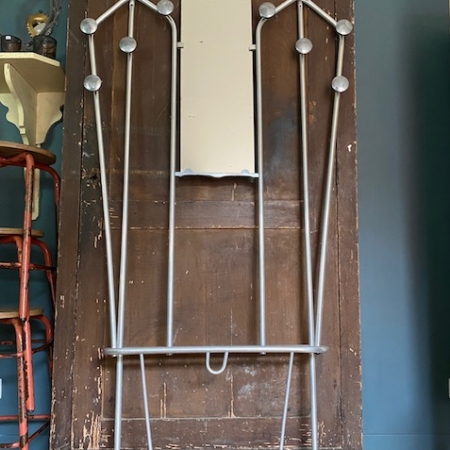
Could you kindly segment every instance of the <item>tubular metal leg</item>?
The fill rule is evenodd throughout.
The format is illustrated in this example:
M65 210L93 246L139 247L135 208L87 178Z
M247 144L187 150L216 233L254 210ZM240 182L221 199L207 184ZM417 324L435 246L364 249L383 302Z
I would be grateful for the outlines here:
M318 450L318 436L317 401L316 360L316 355L313 353L311 353L309 358L310 380L310 405L311 427L311 440L312 450Z
M123 392L123 355L118 355L116 362L116 379L115 402L115 414L114 437L114 450L121 450L121 441L122 419Z
M290 388L291 384L293 367L294 359L294 353L290 353L290 356L288 368L288 372L286 386L285 398L283 410L282 423L280 437L280 445L279 450L283 450L284 444L286 427L288 408Z
M143 393L144 402L145 420L146 426L147 440L148 450L153 450L151 431L150 418L149 408L148 401L148 397L146 379L145 366L144 355L140 354L140 359L141 373Z

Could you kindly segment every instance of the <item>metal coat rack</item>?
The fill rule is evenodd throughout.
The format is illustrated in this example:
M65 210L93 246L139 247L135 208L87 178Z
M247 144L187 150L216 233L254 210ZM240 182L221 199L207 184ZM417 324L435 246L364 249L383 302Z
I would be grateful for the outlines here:
M255 72L256 146L257 171L253 174L242 173L241 176L256 179L257 186L259 310L258 317L259 345L222 345L182 346L174 345L173 331L174 313L174 279L176 204L176 177L190 174L177 171L177 143L178 53L183 46L179 39L177 24L171 15L175 7L170 0L161 0L156 4L148 0L119 0L96 19L86 18L81 23L80 28L88 37L91 74L85 78L84 87L93 94L100 169L106 248L110 337L110 347L104 349L104 354L116 357L116 373L114 449L121 450L123 380L123 357L128 356L139 356L140 362L148 449L153 449L144 359L144 355L205 355L206 368L211 374L220 375L226 370L229 354L251 354L255 355L278 354L289 355L289 361L285 395L281 421L280 450L284 445L290 388L295 354L308 354L309 359L311 429L312 450L318 450L317 390L316 375L316 356L325 353L328 349L322 342L322 331L329 222L341 95L349 88L349 81L343 74L345 37L352 32L353 26L349 20L336 20L311 0L286 0L277 6L268 2L261 4L259 11L260 18L256 28L253 45ZM124 344L127 262L130 142L131 116L131 99L133 71L133 53L137 47L135 37L135 8L137 1L170 23L172 39L171 49L170 156L170 171L169 218L166 341L165 346L128 346ZM303 241L307 304L308 342L304 344L290 345L269 345L266 340L265 257L264 201L262 100L261 37L265 23L292 5L296 5L298 20L298 39L294 44L299 56L302 180L301 186L303 201L302 217L304 225ZM101 77L99 76L96 59L95 34L101 24L125 5L128 5L128 35L120 40L120 50L127 56L126 76L123 201L118 299L117 308L108 195L106 179L105 151L100 100ZM335 77L331 81L330 89L334 90L332 119L329 139L325 189L320 206L321 210L317 284L313 282L309 195L306 61L314 45L305 33L305 8L309 8L337 32L337 56ZM211 367L211 354L223 354L223 361L219 370Z

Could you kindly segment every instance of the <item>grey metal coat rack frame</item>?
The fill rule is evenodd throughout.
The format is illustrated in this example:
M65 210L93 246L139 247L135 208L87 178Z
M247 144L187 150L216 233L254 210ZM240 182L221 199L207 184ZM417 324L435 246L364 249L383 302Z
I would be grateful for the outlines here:
M120 0L96 19L86 17L80 25L82 32L88 36L91 73L85 78L84 85L93 95L100 167L106 248L109 304L110 347L104 349L105 354L116 358L116 377L114 443L115 450L121 450L121 438L123 381L123 358L130 356L138 356L140 360L148 449L153 448L145 371L144 355L205 355L207 371L218 376L226 370L229 354L289 354L289 362L284 404L281 418L280 450L283 450L294 359L295 354L309 354L311 429L312 450L318 450L317 392L316 373L316 357L329 349L322 343L322 323L324 304L324 290L331 194L332 190L341 95L349 88L349 80L343 75L344 49L345 37L352 32L353 26L349 20L336 20L311 0L286 0L277 6L268 2L262 4L259 9L260 18L256 28L253 45L255 73L256 148L257 172L248 176L257 180L257 192L259 293L258 304L259 345L230 345L182 346L174 345L173 333L175 237L176 205L176 177L182 175L176 169L177 145L178 52L183 49L179 39L177 25L171 15L175 7L170 0L162 0L155 4L148 0ZM126 298L125 294L127 267L130 136L131 118L131 98L133 70L133 53L137 46L135 38L135 8L137 1L170 23L172 37L171 50L172 59L171 84L170 166L169 223L166 338L166 346L138 347L124 345ZM294 44L299 56L302 178L301 184L303 200L302 218L304 225L303 241L307 304L308 343L293 345L268 345L266 337L265 260L263 149L262 117L261 36L265 23L292 5L296 5L298 18L298 39ZM124 5L128 5L128 35L121 39L119 46L127 58L126 75L123 205L118 299L117 308L108 195L106 179L105 153L100 98L101 78L97 70L95 36L98 27ZM306 61L314 45L305 34L305 8L309 8L337 32L337 56L335 77L331 80L331 88L334 92L324 195L321 200L321 220L317 283L313 282L312 254L310 238L310 216L308 158L308 137L306 79ZM223 354L223 363L219 369L213 369L210 362L211 354Z

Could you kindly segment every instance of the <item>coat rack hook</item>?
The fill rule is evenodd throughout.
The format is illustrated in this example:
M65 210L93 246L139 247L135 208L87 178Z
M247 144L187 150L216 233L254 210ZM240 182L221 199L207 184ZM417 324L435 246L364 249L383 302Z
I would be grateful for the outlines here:
M218 375L223 373L225 370L227 366L228 359L229 353L225 351L223 361L221 368L217 370L212 369L210 363L210 361L211 353L207 352L209 353L206 353L206 367L209 372L214 375Z

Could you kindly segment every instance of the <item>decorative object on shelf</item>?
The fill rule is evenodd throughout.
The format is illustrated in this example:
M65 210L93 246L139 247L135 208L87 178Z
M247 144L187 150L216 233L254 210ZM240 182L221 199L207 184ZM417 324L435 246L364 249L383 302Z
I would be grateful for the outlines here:
M31 37L36 37L34 36L40 35L50 21L49 16L41 12L33 14L28 17L26 22L26 26L28 33Z
M15 36L11 35L2 35L1 38L1 52L19 52L21 49L22 43L21 39Z
M50 35L54 27L57 23L57 20L60 14L62 6L62 0L50 0L50 16L48 24L46 26L41 34L48 35Z
M25 51L32 51L36 53L53 59L56 57L56 41L54 38L44 39L50 36L60 14L62 6L62 0L50 0L49 11L49 16L41 11L28 16L26 23L27 33L34 39L26 44L25 45ZM35 40L37 36L41 36L41 39Z
M27 20L27 30L31 37L39 35L43 35L47 36L51 34L60 14L62 6L62 0L50 0L49 9L49 16L40 11L38 13L30 15Z
M56 48L57 44L55 39L53 37L44 35L38 35L33 38L33 52L38 54L52 59L56 59Z

